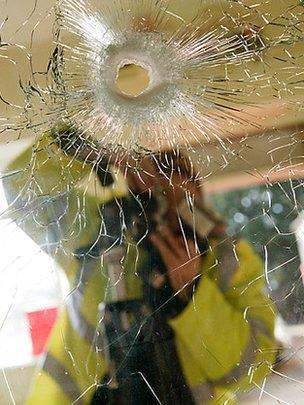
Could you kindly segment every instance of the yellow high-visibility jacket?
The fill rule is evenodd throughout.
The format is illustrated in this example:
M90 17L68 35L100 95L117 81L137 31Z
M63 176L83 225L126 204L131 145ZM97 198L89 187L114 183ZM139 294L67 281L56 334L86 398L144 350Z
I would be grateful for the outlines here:
M115 175L116 183L107 189L102 189L92 168L65 155L53 142L51 138L45 137L15 160L3 182L11 206L9 214L39 245L43 246L65 271L71 286L71 291L49 340L46 356L33 382L26 405L52 405L89 404L97 385L108 370L105 358L96 342L100 329L98 306L101 302L108 300L107 263L97 256L80 262L75 255L78 249L94 241L99 233L100 204L125 196L127 191L119 174ZM221 284L221 273L223 269L218 261L220 246L216 240L212 240L201 273L201 278L192 299L180 315L170 320L170 324L174 331L177 350L185 378L198 404L235 404L237 394L260 384L270 371L276 356L274 335L275 308L265 294L265 282L262 262L246 241L238 241L235 246L237 265L226 281L224 289ZM141 281L137 273L137 268L146 255L130 244L124 266L129 299L141 298Z

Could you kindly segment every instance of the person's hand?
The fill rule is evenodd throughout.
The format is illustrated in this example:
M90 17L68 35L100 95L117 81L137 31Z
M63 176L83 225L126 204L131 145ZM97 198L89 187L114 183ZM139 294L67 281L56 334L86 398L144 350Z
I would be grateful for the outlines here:
M185 300L189 300L192 285L200 271L201 261L201 256L192 240L185 239L172 233L169 228L165 227L161 230L150 235L150 240L158 250L166 266L169 280L172 288L177 293L179 297Z

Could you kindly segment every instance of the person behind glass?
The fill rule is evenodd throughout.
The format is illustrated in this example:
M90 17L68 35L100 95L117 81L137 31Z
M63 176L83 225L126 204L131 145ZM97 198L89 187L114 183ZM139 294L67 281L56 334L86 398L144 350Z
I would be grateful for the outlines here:
M140 251L145 257L137 273L142 282L142 300L125 300L120 283L120 294L115 302L105 305L103 317L105 325L105 339L108 349L109 373L96 393L92 403L142 404L146 403L179 404L195 404L190 390L186 383L175 346L174 333L168 322L184 310L192 296L199 279L199 274L204 254L208 248L208 234L223 232L224 226L215 215L203 207L200 181L189 159L183 156L177 151L170 151L144 158L139 169L132 171L130 166L127 171L127 180L130 193L128 198L122 202L123 211L128 223L132 223L132 235ZM195 216L199 209L199 216L204 217L199 228L194 231ZM117 282L121 277L121 270L117 270Z
M96 391L91 404L117 404L134 405L147 403L178 404L195 404L191 392L186 383L179 361L174 342L174 333L168 322L185 308L192 294L201 261L200 249L205 251L206 241L200 240L180 218L179 208L185 205L181 202L200 201L200 184L193 170L190 160L184 157L177 151L169 151L152 155L139 162L131 157L119 156L105 157L101 158L99 153L86 145L78 138L71 138L69 131L60 135L59 144L61 149L87 163L95 166L97 175L102 186L109 187L114 180L109 168L111 164L126 174L126 180L129 191L128 196L118 201L112 201L100 207L102 222L110 242L105 242L103 237L76 253L85 256L87 251L101 257L107 251L106 260L108 264L108 278L111 285L111 297L100 305L101 352L105 353L109 365L107 374ZM139 268L127 269L123 263L130 240L137 245L141 258ZM126 273L130 272L141 280L141 294L137 299L130 299L127 289ZM121 216L124 224L130 224L123 230Z
M128 191L101 205L93 224L99 229L91 244L77 252L81 268L92 267L106 275L106 295L92 296L101 311L97 325L99 333L98 351L106 361L107 371L101 374L90 404L119 404L123 405L160 404L171 405L235 403L238 393L252 388L263 381L272 368L277 352L274 336L275 308L267 295L262 261L246 241L227 236L225 223L205 204L200 178L189 159L176 150L153 154L139 161L119 154L110 157L100 156L98 149L72 143L67 137L68 152L93 167L102 186L109 189L116 183L111 167L125 174ZM61 149L65 149L61 141Z

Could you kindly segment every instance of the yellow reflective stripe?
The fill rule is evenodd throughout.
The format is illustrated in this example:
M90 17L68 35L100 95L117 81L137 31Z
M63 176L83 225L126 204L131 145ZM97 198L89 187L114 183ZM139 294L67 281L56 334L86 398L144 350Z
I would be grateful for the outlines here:
M71 324L76 332L77 332L82 339L86 340L88 344L92 345L95 342L97 334L97 329L92 326L86 319L83 315L80 310L80 304L77 297L73 294L69 299L67 305L67 309L69 316Z
M107 366L103 356L96 344L89 344L86 340L82 339L72 326L68 315L65 311L61 316L54 329L50 341L48 353L59 361L78 385L81 392L85 392L90 387L95 384L99 383L105 374ZM90 391L87 396L91 395Z
M239 264L235 255L235 247L232 239L225 235L223 239L219 240L216 249L217 253L218 267L218 286L222 291L226 291L230 286L235 273L237 270Z
M60 388L71 400L73 402L77 400L77 405L84 405L84 401L81 397L81 393L77 384L68 371L58 360L49 353L48 353L44 363L43 370L57 383Z
M224 385L228 384L237 383L243 376L248 374L250 367L255 364L256 359L256 355L258 347L257 344L253 338L250 338L248 343L242 354L241 358L238 364L227 374L222 378L214 382L217 385Z
M237 401L236 396L234 391L226 387L216 386L214 389L214 398L207 402L200 402L199 405L236 405Z
M260 319L256 317L249 317L248 320L249 323L253 329L255 333L258 332L262 333L268 337L271 338L273 337L273 331L270 331L268 325L265 324L262 319Z
M202 404L207 402L211 400L215 397L215 393L214 388L212 384L208 382L204 382L196 386L192 387L191 386L191 391L196 404Z
M101 281L101 277L98 271L100 267L100 260L92 259L85 259L79 266L77 271L76 278L74 282L76 286L69 296L66 301L66 307L69 317L72 326L82 339L86 340L89 345L92 345L96 339L96 330L83 314L81 309L85 306L84 303L85 294L89 294L91 302L90 309L90 314L95 326L98 322L98 306L103 297L104 286ZM95 288L96 282L99 287L99 295L92 294L92 288ZM98 281L93 277L97 275Z
M235 393L230 388L226 387L216 386L210 383L205 382L192 389L192 394L194 398L197 405L223 405L221 404L230 405L235 405L237 402Z

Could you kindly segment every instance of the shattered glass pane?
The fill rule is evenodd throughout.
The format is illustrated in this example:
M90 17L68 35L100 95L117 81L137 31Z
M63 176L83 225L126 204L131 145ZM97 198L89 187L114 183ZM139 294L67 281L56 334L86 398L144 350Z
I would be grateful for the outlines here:
M0 404L135 404L303 404L304 290L304 194L303 189L304 9L301 0L38 0L0 0L0 301Z

